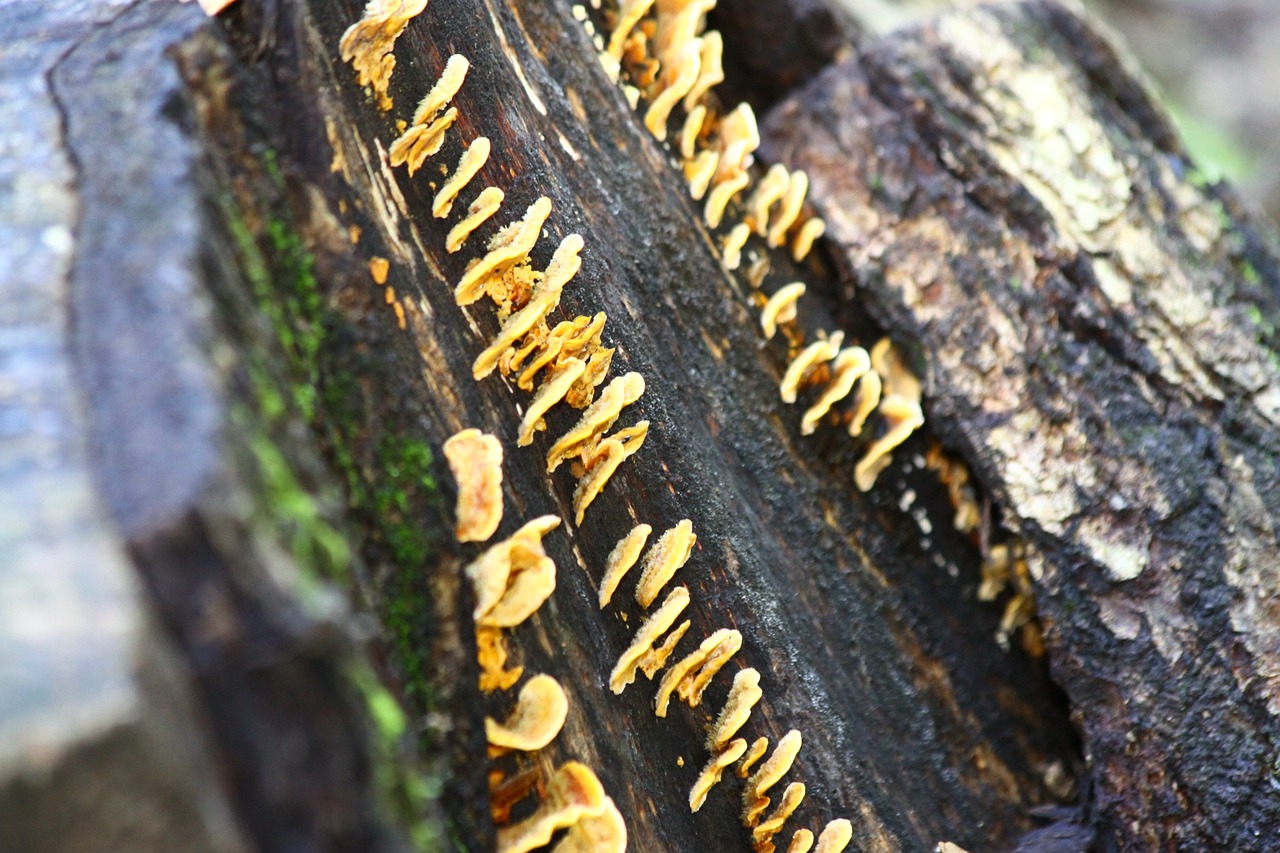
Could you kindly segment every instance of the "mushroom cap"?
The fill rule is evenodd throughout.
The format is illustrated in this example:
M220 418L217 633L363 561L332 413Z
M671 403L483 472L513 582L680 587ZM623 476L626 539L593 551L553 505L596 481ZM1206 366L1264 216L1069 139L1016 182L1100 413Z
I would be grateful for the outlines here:
M625 823L612 799L606 797L604 810L600 815L583 818L570 827L564 838L552 849L552 853L625 853L627 845L627 833Z
M542 673L530 679L521 689L518 695L516 708L505 722L500 723L490 718L485 719L486 736L490 745L523 751L533 751L543 748L557 736L563 726L567 715L568 701L563 689L553 677Z

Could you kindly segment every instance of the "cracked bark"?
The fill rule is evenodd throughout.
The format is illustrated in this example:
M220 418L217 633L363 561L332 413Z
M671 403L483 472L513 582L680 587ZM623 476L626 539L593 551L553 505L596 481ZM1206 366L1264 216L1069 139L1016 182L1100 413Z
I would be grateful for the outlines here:
M374 809L367 728L346 673L359 624L315 605L280 539L296 519L265 532L252 513L275 494L253 462L263 428L321 507L335 505L321 455L344 477L353 602L380 626L369 651L402 688L426 768L444 790L418 817L468 850L491 847L480 722L509 708L509 697L478 695L461 567L478 549L452 543L451 480L438 449L452 432L476 425L507 445L505 533L544 511L571 518L572 477L545 475L541 451L576 415L558 411L532 449L511 442L526 396L495 378L473 382L470 363L497 328L487 310L458 310L450 292L478 243L545 193L555 205L534 265L569 231L585 236L584 267L561 301L565 316L607 311L606 344L619 348L610 375L639 370L648 391L625 416L654 422L645 448L624 465L579 528L568 523L546 540L559 568L556 595L510 638L517 664L559 678L571 700L565 731L532 761L500 760L504 772L580 759L594 767L626 818L633 850L744 849L736 779L726 779L696 815L685 801L730 678L720 675L702 706L655 719L643 679L616 697L604 685L641 612L593 604L604 556L636 520L662 530L690 517L700 542L680 577L694 594L683 653L717 627L738 627L747 639L734 664L759 668L765 693L744 735L803 731L806 745L792 774L810 793L786 831L848 816L858 849L925 850L946 839L980 850L1010 848L1034 825L1029 809L1054 802L1045 772L1076 770L1075 736L1040 662L996 647L999 607L977 603L978 548L952 529L945 490L914 462L938 436L965 452L1012 526L1032 541L1059 673L1088 741L1096 823L1104 849L1196 848L1229 837L1244 850L1275 816L1261 765L1272 736L1266 563L1275 541L1222 531L1269 527L1274 495L1269 363L1248 316L1271 322L1275 263L1220 190L1187 185L1176 141L1114 58L1073 17L1042 4L961 13L861 49L859 63L832 69L774 114L772 155L810 169L831 233L831 263L775 260L770 284L803 277L811 284L799 321L806 334L837 327L869 346L884 327L914 352L927 380L929 421L868 496L851 487L856 450L837 429L801 438L797 413L776 400L787 347L761 343L747 285L725 272L675 169L601 71L569 4L434 1L397 42L392 113L380 114L337 57L336 44L363 4L319 0L233 7L219 28L179 4L140 4L106 15L96 3L68 6L61 30L38 3L10 5L8 28L38 47L62 110L43 146L77 166L40 164L35 173L70 187L69 243L36 311L86 403L59 458L86 483L106 534L121 539L196 707L168 725L216 754L218 769L192 772L235 827L224 837L266 849L396 849L401 843ZM495 153L476 182L506 190L504 210L457 256L441 249L448 222L430 217L434 162L412 179L386 165L384 151L452 51L471 59L457 123L437 161L451 165L474 135L491 136ZM812 0L722 6L731 90L763 107L851 50L858 31ZM1042 112L1016 106L1049 93L1116 157L1088 159L1064 190L1043 163ZM263 373L284 387L291 414L264 427ZM317 299L306 304L288 279L301 248L311 260ZM21 762L0 783L51 805L66 793L53 784L30 793ZM406 488L407 457L386 448L429 447L435 457ZM386 257L403 330L367 265ZM35 268L52 248L39 230L18 232ZM1054 831L1079 850L1083 833L1072 814ZM1001 65L959 49L978 35ZM1170 749L1207 726L1214 738ZM0 81L27 80L10 60ZM1123 238L1089 222L1126 224ZM1042 833L1023 849L1055 849ZM1070 203L1046 204L1044 185Z

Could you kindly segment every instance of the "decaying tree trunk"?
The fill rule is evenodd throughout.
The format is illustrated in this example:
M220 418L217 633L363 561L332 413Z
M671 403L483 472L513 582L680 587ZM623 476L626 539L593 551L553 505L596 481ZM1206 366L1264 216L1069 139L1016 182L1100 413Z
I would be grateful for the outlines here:
M799 730L805 744L787 777L807 791L775 843L845 818L857 850L930 850L942 840L981 850L1027 850L1266 849L1276 825L1273 583L1275 259L1220 188L1202 186L1147 96L1079 18L1046 1L966 9L876 42L816 0L724 1L711 18L724 32L725 98L747 98L765 114L765 159L808 170L829 237L803 264L753 238L737 272L721 263L726 227L709 230L675 160L601 66L588 29L606 18L564 3L433 0L398 37L385 111L337 49L362 2L238 3L214 23L184 4L12 4L0 13L2 112L17 116L0 162L0 227L6 229L1 391L7 562L1 569L0 668L24 679L0 684L0 819L3 849L106 850L145 836L154 849L492 849L490 782L547 778L570 759L591 766L625 820L631 850L750 850L739 777L730 770L695 812L688 794L708 758L707 735L739 670L757 669L763 696L738 734L749 742ZM531 261L541 271L566 235L582 235L582 264L550 320L604 314L611 378L636 371L646 387L618 424L650 423L644 443L576 521L574 472L547 473L546 450L581 414L561 404L529 447L516 443L532 395L498 373L474 380L472 363L501 327L487 301L459 307L453 292L489 239L543 196L552 206ZM563 520L542 542L557 566L555 592L530 620L503 633L522 682L482 693L465 567L486 547L453 539L455 486L440 449L449 435L473 426L502 441L505 511L496 539L547 513ZM674 662L719 628L740 631L743 645L697 705L654 715L655 677L612 693L609 673L645 618L628 581L603 609L596 593L609 552L639 522L660 534L686 518L698 542L673 582L691 595ZM802 436L800 411L778 400L788 361L821 330L870 347L887 331L924 379L926 420L866 493L853 484L866 445L830 423ZM997 643L1004 605L976 599L990 537L956 530L947 488L927 465L940 440L965 457L1003 526L1025 539L1060 695L1042 657ZM558 738L535 754L488 755L483 720L508 714L520 684L543 672L564 686L570 710ZM454 53L470 61L443 147L414 175L391 163L390 148ZM760 334L759 296L797 279L808 286L796 323L770 342ZM478 135L493 151L448 216L433 216L435 193ZM503 190L502 208L455 253L445 239L483 186ZM94 804L73 821L54 817L71 796ZM115 778L146 778L122 810ZM1036 808L1055 806L1059 823L1037 832Z

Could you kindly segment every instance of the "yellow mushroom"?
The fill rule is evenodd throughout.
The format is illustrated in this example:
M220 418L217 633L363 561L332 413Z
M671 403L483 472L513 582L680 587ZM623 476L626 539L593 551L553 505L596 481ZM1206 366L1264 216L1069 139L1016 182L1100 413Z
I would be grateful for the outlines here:
M746 751L748 745L744 739L738 739L729 743L724 751L713 754L695 781L690 791L689 802L691 813L699 811L711 789L720 782L724 771Z
M713 150L706 150L696 154L693 159L683 164L683 172L688 185L691 197L695 200L701 200L705 195L718 166L719 154Z
M759 236L767 236L770 210L785 194L790 184L790 173L782 164L774 164L768 170L757 186L748 203L749 214L747 220Z
M692 521L684 519L663 534L646 555L641 577L637 586L635 597L638 604L647 609L674 575L687 562L698 537L692 532Z
M472 232L490 218L500 207L504 199L504 191L494 187L486 187L470 205L466 216L452 228L446 236L445 244L447 252L452 254L460 250Z
M664 66L658 81L658 94L651 102L644 118L645 127L660 141L665 141L667 136L667 124L671 111L690 91L698 80L700 65L700 40L694 39L682 47Z
M795 832L787 849L786 853L809 853L813 846L814 842L814 835L809 829L800 829Z
M751 106L745 102L740 104L722 118L720 126L719 148L720 156L719 166L714 183L718 184L745 173L752 160L752 155L759 146L761 140L755 116Z
M688 111L680 134L679 145L681 156L685 161L692 160L696 153L696 144L698 140L708 113L706 106L700 104Z
M556 831L570 827L585 818L601 816L606 809L606 797L602 786L593 771L584 764L570 761L556 770L547 786L546 797L534 813L524 820L509 827L500 828L497 833L497 853L527 853L549 843Z
M852 826L850 821L842 818L829 822L819 836L814 853L842 853L852 839Z
M560 684L552 676L541 674L530 679L521 689L518 695L516 708L506 721L500 723L490 717L485 720L486 738L491 746L528 752L542 749L558 735L565 721L569 703Z
M501 629L493 626L476 625L477 658L480 669L479 687L482 691L507 690L518 681L523 672L523 667L516 667L510 670L506 669L508 653Z
M750 174L743 171L715 184L707 196L707 200L704 210L704 219L707 225L712 228L718 228L722 220L726 207L731 200L750 183Z
M751 768L768 750L769 740L767 737L760 737L752 743L750 748L735 771L737 776L744 779L749 775Z
M476 590L477 604L474 614L477 624L501 627L513 627L537 609L554 588L555 565L542 549L542 537L560 524L560 519L553 515L545 515L528 522L507 539L492 545L464 570Z
M722 62L723 54L723 37L718 31L708 31L700 38L700 58L698 78L685 97L683 106L686 111L691 111L697 108L705 95L713 88L725 80Z
M575 488L573 499L576 516L575 524L581 525L586 510L603 489L621 464L640 449L647 434L649 421L643 420L632 427L622 430L602 440L585 464L587 469Z
M796 318L797 312L796 308L799 299L806 292L806 284L797 280L778 289L767 301L761 312L761 325L766 339L772 339L776 333L779 324L791 322Z
M634 528L616 544L607 558L605 570L600 583L598 597L601 610L608 605L619 584L625 575L636 562L652 530L650 525L641 523Z
M701 692L694 693L696 683L706 674L705 685L733 655L741 647L742 635L738 631L730 629L719 629L703 641L697 649L687 655L667 672L660 684L655 700L655 716L665 717L672 694L676 694L684 701L697 699L689 704L693 708L700 702Z
M486 280L526 258L540 235L543 225L550 214L552 206L550 200L544 196L532 203L523 218L499 230L490 241L487 255L470 265L455 289L455 300L459 306L470 304L484 295Z
M654 644L662 634L672 627L676 619L690 603L690 596L687 587L681 586L671 591L658 609L651 614L638 628L631 644L620 656L610 676L610 688L614 694L621 694L634 679L643 657L652 650Z
M806 794L806 786L802 783L794 782L789 784L783 793L778 805L770 815L762 820L752 831L753 842L757 850L770 843L772 838L780 831L785 822L794 812L803 800Z
M858 437L861 433L867 419L880 403L882 387L882 382L879 374L873 370L864 374L858 385L858 391L855 397L852 416L848 428L848 434L852 437Z
M750 234L750 227L745 223L737 223L726 236L722 245L722 265L727 270L735 270L740 266L742 250Z
M653 5L653 0L622 0L618 13L618 20L611 34L605 53L615 64L621 60L625 43L635 26Z
M473 366L473 377L477 380L484 378L498 365L503 355L513 348L516 342L526 335L558 305L563 288L577 273L581 264L580 253L584 245L581 235L570 234L563 239L554 254L545 272L536 284L527 304L507 319L496 338L477 358Z
M894 395L884 398L878 410L887 423L886 432L868 447L863 457L855 467L855 484L860 491L868 491L874 484L877 477L891 463L890 452L904 441L925 422L919 402Z
M491 144L488 137L476 137L463 153L453 175L448 178L437 193L433 201L432 212L435 218L447 217L457 196L469 183L486 163L491 151Z
M781 738L770 756L748 780L743 791L744 811L744 821L747 826L754 827L758 822L760 816L770 801L765 795L769 789L781 779L790 769L802 745L802 738L799 731L793 729Z
M379 108L385 111L390 109L394 103L387 93L391 75L396 63L393 52L394 44L411 19L422 12L427 5L427 0L371 0L366 5L361 19L345 31L339 43L341 59L345 62L350 62L357 73L357 85L372 87Z
M764 694L759 685L760 673L752 667L738 672L735 676L723 709L709 730L707 742L708 749L712 752L717 752L723 749L750 717L752 710Z
M809 435L814 433L817 425L834 404L844 399L852 390L855 383L872 368L868 353L861 347L853 346L841 350L832 363L832 377L820 397L804 414L801 421L801 435Z
M570 826L566 834L552 849L552 853L625 853L627 845L627 833L625 823L613 800L606 796L604 810L600 815L583 817Z
M897 396L916 401L921 400L922 390L921 382L907 367L899 352L888 337L884 337L873 346L870 353L872 367L883 379L885 396Z
M648 679L652 679L657 672L664 668L676 646L683 637L691 625L691 621L687 620L669 633L661 645L646 653L640 660L639 669Z
M821 217L811 217L801 226L793 240L791 249L793 260L800 262L806 258L810 251L814 242L826 233L826 223Z
M768 228L767 243L770 247L775 248L782 245L788 232L800 214L809 188L808 174L801 170L790 173L788 187L781 200L781 204L776 216Z
M561 401L572 385L585 371L586 365L580 359L569 358L561 366L554 376L541 386L531 401L521 423L517 445L526 446L532 443L535 431L545 429L544 417L551 407Z
M601 394L599 398L586 409L578 423L561 437L547 453L547 473L553 473L565 459L573 455L593 450L600 437L613 425L625 407L637 401L645 389L644 379L639 373L631 372L613 379Z
M461 431L448 439L443 446L444 454L458 487L456 506L456 536L459 542L473 542L486 541L496 531L503 514L502 481L503 449L497 438L473 428Z
M837 331L829 339L817 341L803 349L788 366L780 385L780 394L783 401L789 404L796 402L798 391L803 380L818 366L835 358L839 352L843 339L843 332Z

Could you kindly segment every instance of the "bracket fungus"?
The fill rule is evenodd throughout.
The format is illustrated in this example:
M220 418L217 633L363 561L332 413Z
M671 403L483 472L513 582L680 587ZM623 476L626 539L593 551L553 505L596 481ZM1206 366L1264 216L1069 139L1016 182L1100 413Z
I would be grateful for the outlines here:
M791 253L794 261L801 262L807 257L815 241L822 237L826 231L826 223L822 218L814 216L805 221L797 231L792 243Z
M780 394L783 401L789 404L795 403L801 383L816 367L835 358L838 354L843 341L843 332L837 331L829 339L816 341L803 349L790 363L780 384Z
M598 815L583 817L569 827L563 839L552 848L552 853L625 853L627 846L627 833L625 823L620 812L611 798L606 797L604 810Z
M633 426L619 431L613 435L602 440L595 450L584 464L585 471L574 490L575 524L581 525L587 509L603 489L621 464L640 449L644 442L650 421L642 420Z
M551 200L544 196L534 201L521 219L501 228L489 242L487 255L469 265L455 290L455 301L459 306L471 304L483 296L489 278L500 274L503 270L524 260L535 244L552 209Z
M735 675L724 707L709 731L707 743L708 749L713 752L721 751L748 720L754 707L763 696L763 692L759 686L760 674L755 668L747 668L740 671Z
M768 247L775 248L784 244L786 235L802 211L805 198L808 192L809 184L807 173L801 169L790 173L787 190L782 197L778 213L769 226L767 236Z
M568 700L561 685L552 676L541 674L530 679L519 691L515 711L502 723L487 717L485 723L486 739L491 746L528 752L542 749L558 735L566 719L568 708Z
M448 178L434 197L432 208L432 213L435 218L444 218L448 216L458 195L471 181L487 161L491 151L491 142L487 137L481 136L473 140L463 153L453 175Z
M357 73L357 85L371 87L379 108L384 111L391 109L393 102L388 93L389 81L396 63L393 51L395 43L410 21L427 8L427 0L371 0L366 4L362 17L345 31L339 43L340 56L344 62L350 62Z
M545 534L560 524L560 519L553 515L545 515L528 522L509 538L491 546L475 561L466 567L465 572L475 587L477 600L474 616L478 625L498 627L515 627L538 609L555 588L555 563L544 552L541 541Z
M890 463L890 452L904 441L925 422L919 402L895 395L882 399L879 410L887 425L886 432L868 447L863 457L855 466L855 484L860 491L866 492L873 486L877 477Z
M688 111L679 136L679 149L682 160L687 161L692 160L697 153L697 143L701 135L703 127L708 115L708 111L705 105L699 104Z
M719 157L718 152L707 150L698 153L690 160L683 164L683 172L689 189L690 195L694 200L702 200L707 192L718 165Z
M852 839L852 825L850 821L844 818L833 820L826 825L819 836L814 853L842 853Z
M614 694L620 694L633 682L644 657L652 651L654 644L662 634L671 628L677 618L690 603L690 595L687 587L681 586L671 591L658 610L654 611L638 628L631 644L620 656L610 676L610 688Z
M599 396L584 412L579 422L559 439L547 453L547 473L553 473L564 460L574 455L589 455L595 448L600 438L615 422L625 407L637 401L644 392L645 382L640 373L630 372L612 379Z
M743 222L735 225L725 237L722 243L722 264L725 269L730 271L738 269L741 263L741 253L751 233L748 225Z
M747 221L757 235L762 237L767 235L771 207L782 199L790 184L790 174L784 165L774 163L758 182L755 190L747 203L748 213Z
M729 202L750 183L750 175L746 172L739 172L714 185L708 194L704 210L704 219L709 228L719 228Z
M636 562L652 530L650 525L641 523L637 525L614 546L606 560L606 566L600 583L598 595L599 605L601 609L608 605L621 580Z
M689 796L690 811L697 813L704 804L711 789L720 782L725 770L742 756L748 747L745 739L736 739L729 743L723 751L712 755L691 788Z
M792 839L787 849L787 853L809 853L814 844L814 835L809 829L798 829L793 835Z
M527 853L549 843L556 831L570 827L584 819L599 816L606 810L606 794L595 774L588 766L571 760L556 770L547 785L546 796L534 813L519 823L499 829L497 835L497 853Z
M466 216L451 229L446 236L445 245L447 253L455 253L460 250L471 233L498 211L505 198L504 191L494 187L486 187L469 206Z
M787 785L777 806L771 814L759 822L752 830L754 849L760 853L774 848L770 840L779 832L786 821L800 805L806 794L806 786L802 783L794 782Z
M673 61L664 64L658 83L658 94L653 99L644 117L645 127L660 141L665 141L667 136L667 123L671 112L693 88L698 80L701 63L701 40L695 39L685 44L672 58Z
M523 673L523 667L506 668L508 652L501 629L493 626L476 625L477 658L480 669L479 687L484 692L491 692L495 690L507 690L517 682Z
M769 739L763 736L756 739L751 745L747 753L743 758L736 771L737 776L744 779L750 774L752 766L767 752L769 744Z
M663 676L655 700L655 715L665 718L671 696L675 695L691 707L697 707L707 684L742 646L742 636L740 632L730 629L719 629L704 640L699 647L678 662Z
M793 729L780 739L774 750L755 773L749 777L743 792L744 811L743 818L747 826L754 827L758 822L760 816L771 801L764 794L789 771L802 745L802 738L799 731Z
M718 148L720 153L719 166L715 181L717 184L746 173L752 162L752 156L759 147L761 140L754 112L748 103L742 102L721 119Z
M646 555L641 576L636 589L635 598L642 608L648 608L675 574L687 562L698 537L693 533L691 520L684 519L662 534Z
M458 488L456 507L456 537L459 542L482 542L490 538L497 529L503 514L502 481L503 448L497 438L472 428L458 432L445 441L443 448L445 456Z
M796 307L799 299L806 292L806 285L802 282L796 281L788 284L778 289L767 301L761 312L760 323L766 339L772 339L776 333L779 324L788 323L796 319L797 313Z
M838 353L831 366L832 377L818 400L804 412L801 422L801 435L809 435L814 433L819 422L830 410L833 405L847 397L856 382L872 368L868 353L862 347L852 346L843 349Z
M388 152L390 164L394 166L407 164L410 175L414 174L430 156L437 154L443 144L447 130L456 120L458 113L456 108L450 108L441 113L457 93L465 79L469 66L468 59L455 53L448 60L440 77L416 108L412 121L406 129L391 145Z
M571 387L586 370L586 363L576 358L568 358L559 367L555 374L540 386L534 397L530 402L519 428L518 446L527 446L532 443L535 431L545 430L544 417L551 407L563 399Z

